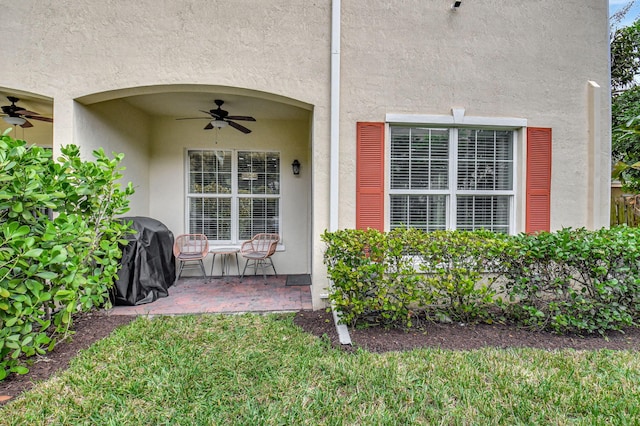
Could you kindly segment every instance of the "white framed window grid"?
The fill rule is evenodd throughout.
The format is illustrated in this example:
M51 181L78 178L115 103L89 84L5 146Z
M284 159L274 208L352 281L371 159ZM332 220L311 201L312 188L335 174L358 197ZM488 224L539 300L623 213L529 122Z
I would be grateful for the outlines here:
M201 150L191 149L186 152L185 172L186 176L186 228L189 233L203 233L215 244L237 244L249 239L255 234L264 232L280 234L281 226L280 201L280 153L275 151L233 150Z
M511 129L487 128L390 125L389 130L388 172L389 220L390 229L401 227L412 227L428 231L451 229L462 229L466 230L483 229L505 233L515 233L516 146L517 132Z

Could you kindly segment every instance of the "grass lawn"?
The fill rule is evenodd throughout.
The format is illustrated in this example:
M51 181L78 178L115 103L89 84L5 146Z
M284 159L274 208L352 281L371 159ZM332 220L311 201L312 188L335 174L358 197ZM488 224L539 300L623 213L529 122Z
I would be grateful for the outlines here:
M248 425L498 424L638 424L640 420L640 355L636 352L603 350L594 352L568 350L555 352L529 349L505 350L487 349L464 352L437 350L418 350L402 353L375 354L362 351L347 353L331 348L329 342L304 333L292 323L292 315L202 316L140 318L89 348L73 361L70 368L49 381L38 384L30 392L0 408L0 424L179 425L241 424Z

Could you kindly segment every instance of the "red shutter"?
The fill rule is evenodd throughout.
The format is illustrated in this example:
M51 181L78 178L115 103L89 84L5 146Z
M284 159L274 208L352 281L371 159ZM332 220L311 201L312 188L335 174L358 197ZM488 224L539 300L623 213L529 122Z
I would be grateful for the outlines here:
M357 127L356 192L356 229L362 229L372 228L384 231L384 123L358 122Z
M526 233L534 233L540 231L550 231L550 195L551 183L552 133L550 128L527 128L527 161L526 184Z

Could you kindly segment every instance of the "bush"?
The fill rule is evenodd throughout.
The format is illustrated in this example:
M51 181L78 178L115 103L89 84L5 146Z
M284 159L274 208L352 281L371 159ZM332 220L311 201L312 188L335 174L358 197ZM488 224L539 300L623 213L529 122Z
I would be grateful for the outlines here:
M404 246L396 244L381 233L375 230L362 231L358 230L344 230L333 233L324 232L322 239L329 244L325 254L325 262L330 266L328 273L334 285L334 290L330 296L332 302L341 311L344 322L354 325L359 321L369 324L382 323L410 322L410 305L417 300L417 278L403 255Z
M542 233L535 235L519 235L512 238L509 250L505 251L500 263L506 278L504 289L512 302L504 306L507 314L520 324L538 329L549 329L559 333L603 333L608 330L619 330L624 326L632 325L640 316L640 276L637 241L640 236L640 230L624 226L594 231L566 228L554 233Z
M121 255L120 246L129 227L114 218L128 210L128 198L133 192L131 184L122 190L116 181L121 177L119 165L122 154L110 160L102 150L93 151L96 162L81 161L78 147L71 145L61 149L62 155L58 162L53 162L51 151L35 146L27 147L24 141L12 139L5 134L0 140L0 223L2 230L0 237L0 381L10 372L25 373L29 371L17 361L22 356L29 357L53 349L58 339L65 337L70 330L73 313L109 303L108 288L114 282Z
M374 230L343 230L332 233L325 232L322 237L327 244L324 258L332 284L329 301L342 313L343 322L352 325L412 325L416 318L445 321L490 322L505 319L526 327L563 333L593 334L635 325L640 317L640 268L638 242L640 229L623 227L593 231L566 228L557 232L510 236L483 231L439 231L426 233L413 229L398 229L385 234Z
M413 229L397 229L387 234L370 229L366 231L358 230L343 230L332 233L325 232L322 237L328 245L324 257L333 286L330 296L331 303L341 311L343 321L349 324L402 324L411 327L413 318L419 315L449 320L472 321L489 318L495 292L491 289L494 278L479 282L483 272L495 263L494 258L502 244L502 239L485 231L465 232L442 231L426 233Z

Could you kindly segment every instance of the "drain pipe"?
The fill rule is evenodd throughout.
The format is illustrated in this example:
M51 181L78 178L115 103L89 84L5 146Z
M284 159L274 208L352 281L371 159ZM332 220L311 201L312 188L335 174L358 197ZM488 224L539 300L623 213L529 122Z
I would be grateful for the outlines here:
M339 143L340 103L340 44L341 34L340 30L341 18L341 0L333 0L332 5L331 28L331 69L330 142L330 198L329 209L330 213L329 222L329 231L334 232L338 230L339 206ZM340 315L332 302L332 309L333 317L340 343L344 345L352 345L351 339L346 325L340 323ZM330 286L333 287L332 281Z
M330 104L330 176L329 231L334 232L338 230L339 190L339 133L340 99L340 46L341 0L332 0L331 32L331 81Z

